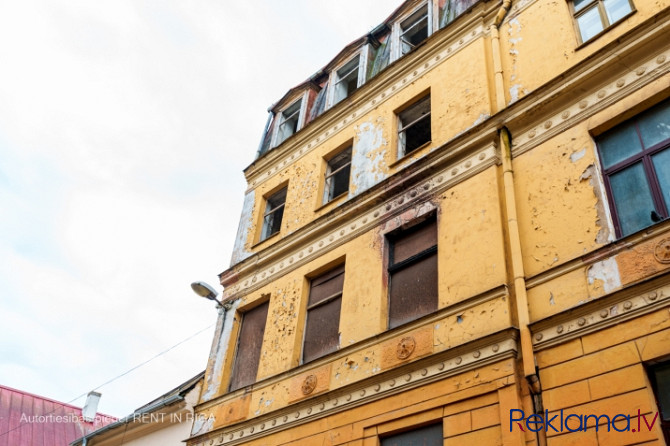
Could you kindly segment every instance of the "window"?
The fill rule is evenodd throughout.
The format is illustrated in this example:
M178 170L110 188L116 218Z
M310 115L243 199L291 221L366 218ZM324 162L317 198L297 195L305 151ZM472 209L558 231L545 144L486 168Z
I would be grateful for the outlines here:
M287 192L287 188L285 187L267 198L266 207L263 219L263 224L261 238L262 241L280 231L285 205Z
M357 56L343 66L343 67L336 71L333 81L333 98L332 105L334 105L354 92L359 86L359 75L360 55Z
M661 427L665 436L666 442L670 444L670 362L667 362L651 367L649 371L652 385L657 402Z
M411 228L389 236L390 255L388 268L389 280L389 328L393 328L435 311L438 303L437 282L437 220L433 217Z
M666 101L597 137L596 141L599 151L605 179L605 183L612 208L613 219L618 237L622 237L642 229L668 217L668 209L670 205L670 101Z
M284 110L280 113L280 117L277 137L275 145L279 145L289 137L299 130L300 118L302 99L300 99Z
M399 158L410 153L431 141L430 96L427 96L398 114L398 134Z
M430 33L430 23L428 9L428 5L426 4L421 8L405 20L400 23L400 56L404 55L408 53L420 43L427 39Z
M384 438L382 438L380 442L381 446L440 446L444 445L442 423L439 423L415 429L397 434Z
M351 146L346 149L335 156L328 161L325 181L324 194L324 198L323 202L326 203L343 194L349 191L349 187L352 152Z
M303 362L308 362L337 350L339 343L339 325L341 301L344 278L344 264L316 278L311 281L307 312L307 319L304 337Z
M573 12L576 23L580 33L581 42L585 42L591 39L615 23L621 20L633 11L630 0L574 0L572 3Z
M260 357L262 343L268 311L269 303L267 302L243 313L239 333L237 349L230 384L230 392L254 383L256 379Z

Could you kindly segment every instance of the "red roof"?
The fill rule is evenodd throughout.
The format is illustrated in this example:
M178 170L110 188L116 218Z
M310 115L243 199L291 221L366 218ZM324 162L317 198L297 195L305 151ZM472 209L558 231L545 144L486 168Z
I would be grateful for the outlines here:
M81 408L0 385L0 446L66 446L73 441L95 430L114 422L116 418L98 413L92 422L83 421Z

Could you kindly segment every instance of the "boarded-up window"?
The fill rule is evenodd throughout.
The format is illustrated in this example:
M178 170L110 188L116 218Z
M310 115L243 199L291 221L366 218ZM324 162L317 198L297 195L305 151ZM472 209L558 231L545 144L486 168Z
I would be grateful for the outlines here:
M316 278L311 281L307 312L307 320L304 338L303 362L308 362L337 350L339 343L339 327L341 300L344 278L344 264Z
M389 268L389 328L393 328L435 311L438 303L437 280L437 230L436 219L433 217L418 225L389 237L390 251Z
M381 439L381 446L443 446L443 436L442 423L439 423L415 429Z
M246 386L253 384L256 380L260 357L269 304L266 302L242 314L241 328L240 328L235 360L230 383L230 392Z

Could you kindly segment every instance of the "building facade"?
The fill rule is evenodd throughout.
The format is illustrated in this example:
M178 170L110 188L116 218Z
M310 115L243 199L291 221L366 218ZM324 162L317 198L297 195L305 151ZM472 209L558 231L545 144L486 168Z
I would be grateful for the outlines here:
M274 104L255 160L245 171L248 187L230 268L220 275L225 297L188 445L377 445L446 444L462 445L667 444L670 415L670 21L668 0L554 0L480 1L417 0L404 2L383 24L342 50L329 64Z

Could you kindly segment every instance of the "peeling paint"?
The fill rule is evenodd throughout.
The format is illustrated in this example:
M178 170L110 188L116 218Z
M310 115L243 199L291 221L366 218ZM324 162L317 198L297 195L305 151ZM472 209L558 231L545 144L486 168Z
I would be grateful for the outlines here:
M570 156L570 160L574 163L584 157L586 153L586 149L585 148L577 152L573 152Z
M595 237L595 242L599 244L603 244L614 240L614 235L613 224L610 216L606 209L606 195L604 191L604 185L602 181L601 175L598 174L597 169L594 164L589 164L580 177L580 181L584 181L588 180L593 189L594 194L597 198L595 206L597 216L596 225L600 228Z
M587 275L589 285L601 286L606 294L621 287L621 281L617 262L616 262L615 258L610 258L593 264L588 270Z
M234 317L239 301L231 302L231 308L225 312L220 313L216 331L210 354L210 364L208 364L207 379L205 384L205 388L200 402L208 401L217 395L219 388L222 384L223 366L232 331Z
M193 423L191 432L191 436L199 435L207 432L211 431L215 422L215 416L210 414L208 417L198 416L193 418Z
M247 250L245 246L249 238L249 234L252 224L252 220L253 208L255 200L255 191L251 189L245 196L237 234L234 245L231 261L231 267L252 255L253 253Z
M383 136L383 125L376 125L371 122L364 122L357 128L357 140L352 153L351 174L352 182L349 194L350 198L359 194L372 187L387 177L385 160L383 147L389 145Z

